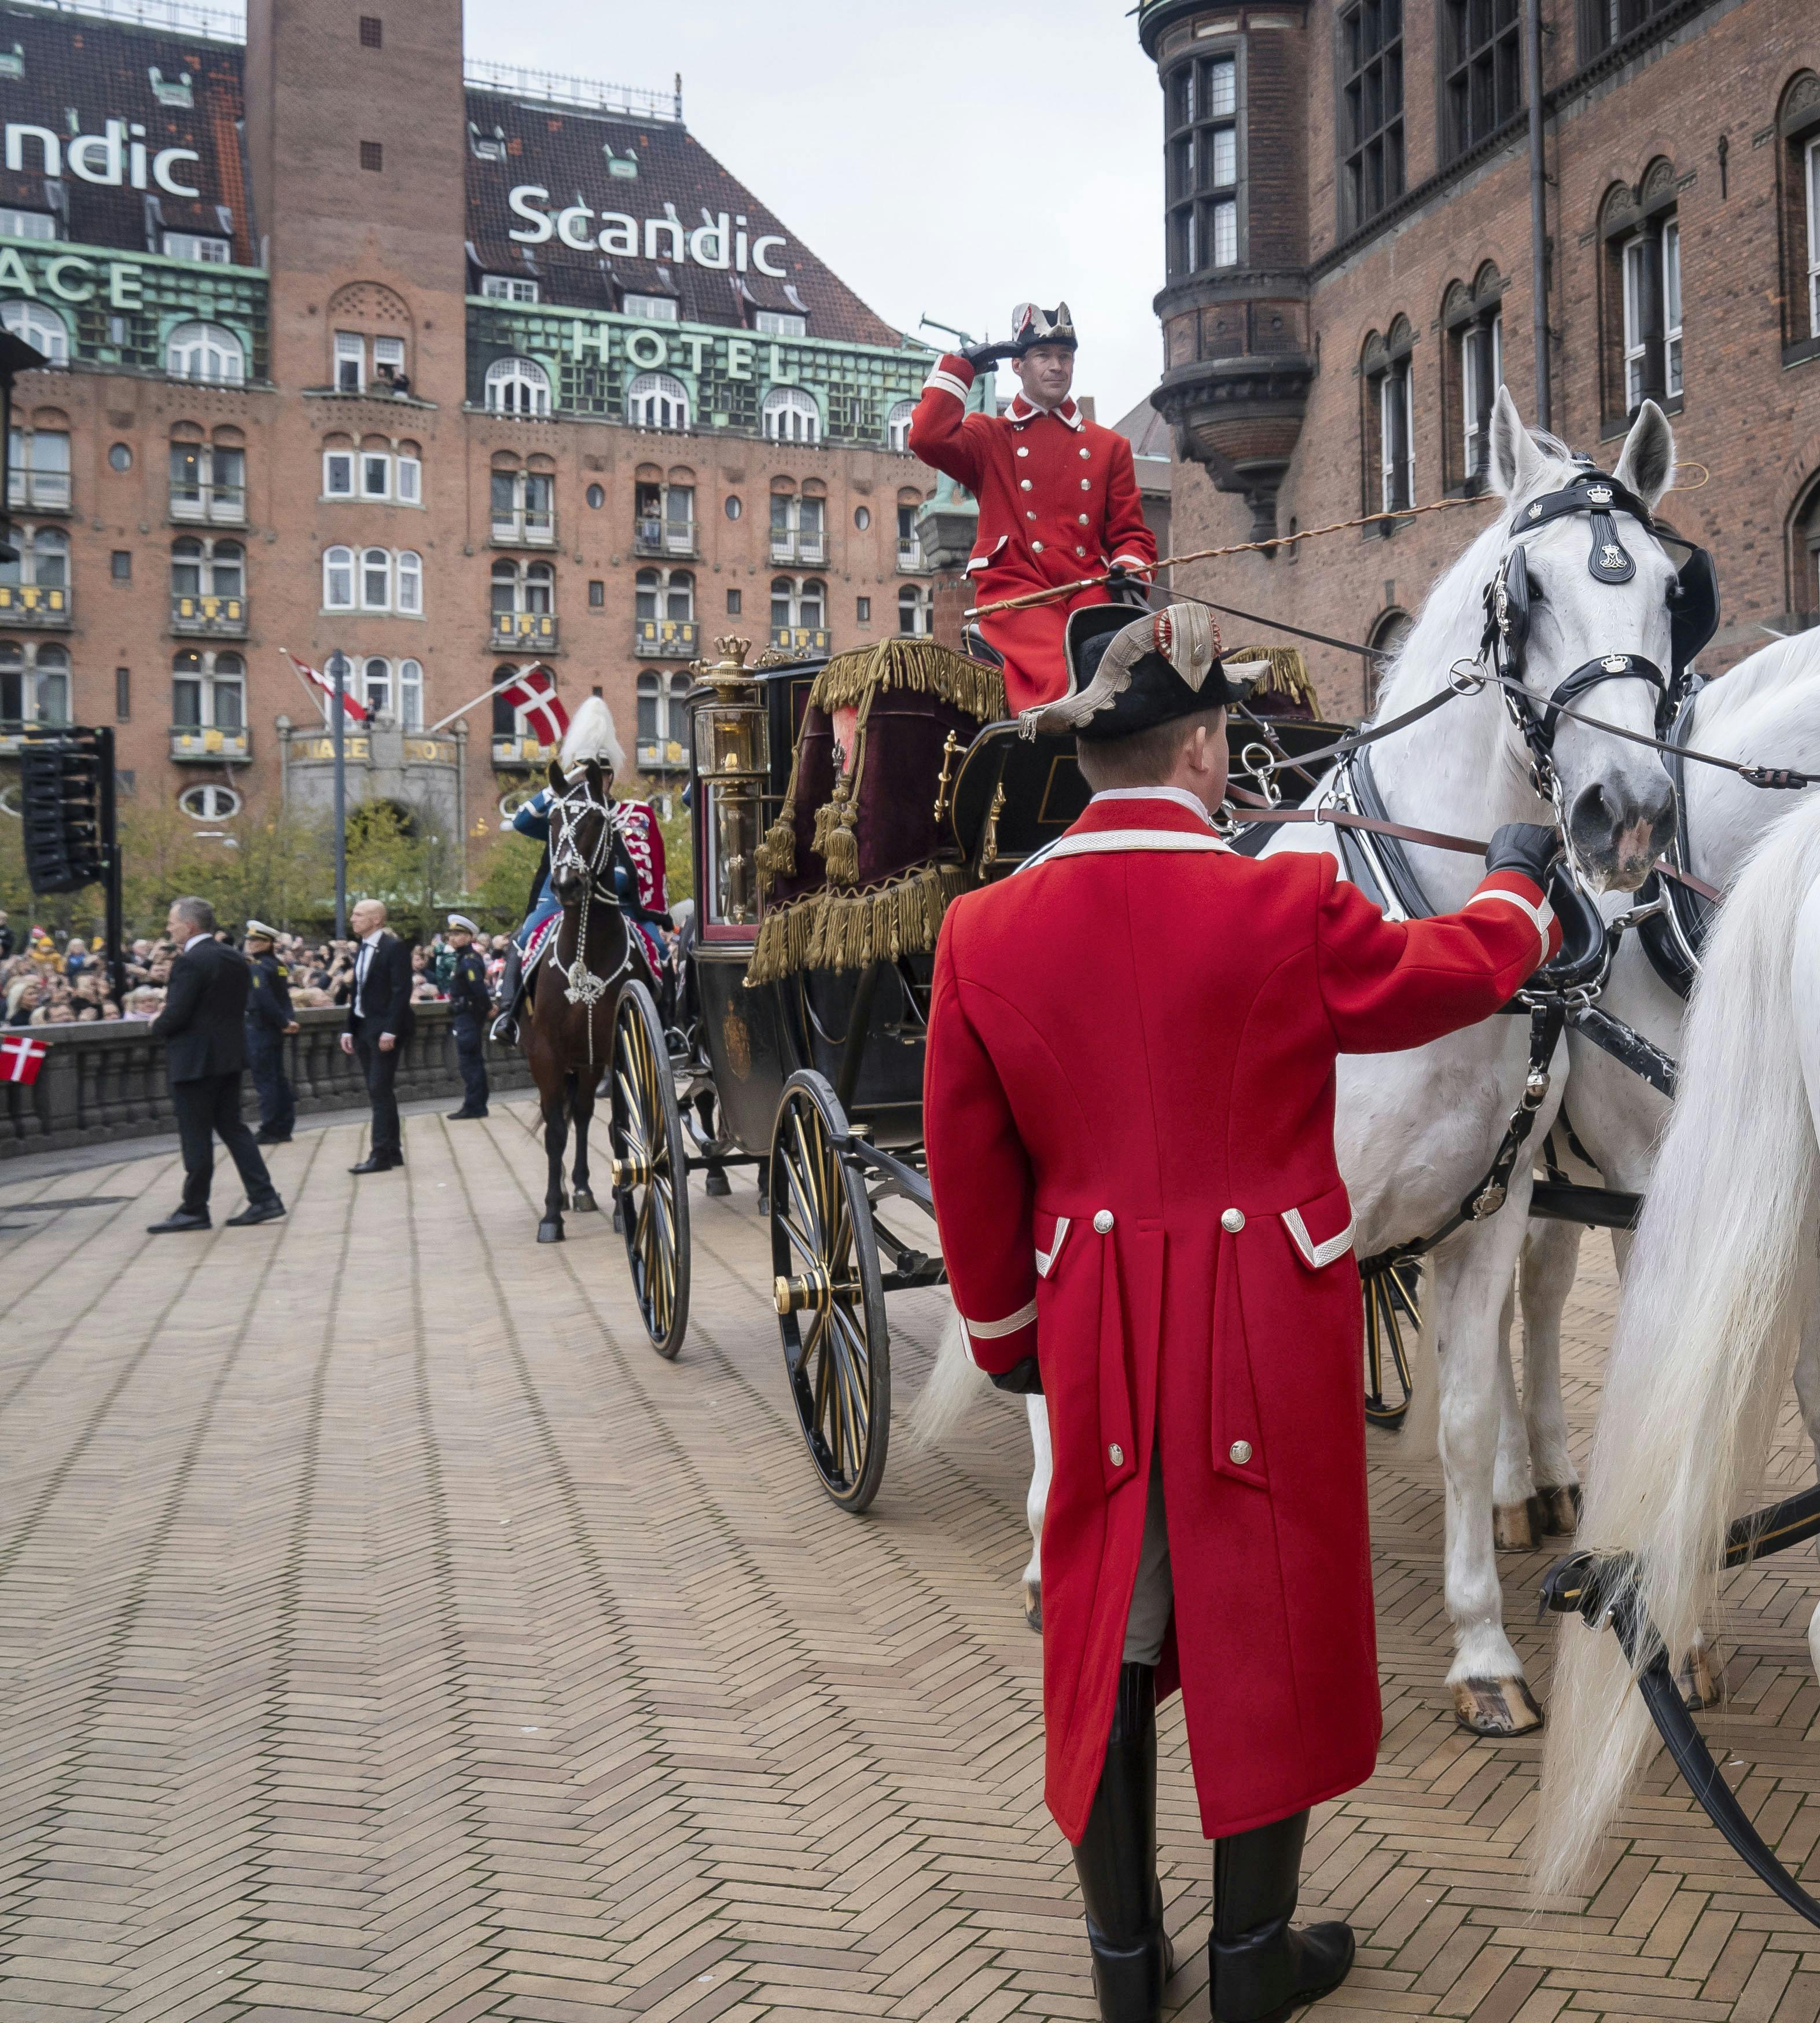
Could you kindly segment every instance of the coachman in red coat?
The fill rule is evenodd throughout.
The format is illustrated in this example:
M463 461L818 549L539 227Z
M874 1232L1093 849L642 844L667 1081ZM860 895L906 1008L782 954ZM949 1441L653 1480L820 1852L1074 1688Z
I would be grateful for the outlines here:
M1136 574L1157 562L1155 539L1143 519L1130 442L1121 435L1084 418L1070 394L1077 339L1065 302L1050 313L1026 303L1014 310L1014 335L1007 343L974 346L941 358L930 375L912 419L909 446L922 460L968 488L979 502L978 529L967 572L982 604L1103 574L1114 567ZM1063 633L1071 610L1109 601L1106 588L1098 585L1074 596L981 619L985 641L1004 658L1007 697L1012 712L1058 699L1067 687ZM963 406L977 373L1011 357L1021 389L1003 415L965 414Z
M1392 924L1321 854L1235 854L1209 825L1226 787L1225 679L1204 612L1180 603L1132 623L1117 609L1077 612L1068 635L1073 693L1041 720L1073 727L1093 800L1071 830L1012 877L955 903L941 931L926 1051L926 1136L942 1249L974 1359L1003 1388L1044 1392L1055 1461L1042 1541L1047 1803L1076 1851L1102 2018L1135 2023L1157 2017L1171 1964L1155 1871L1155 1700L1180 1685L1204 1831L1215 1842L1211 2003L1215 2023L1263 2023L1336 1986L1354 1956L1343 1924L1291 1929L1307 1810L1369 1776L1380 1735L1361 1403L1362 1304L1332 1127L1336 1055L1411 1048L1494 1013L1559 942L1544 886L1554 832L1515 825L1493 839L1487 879L1456 915Z

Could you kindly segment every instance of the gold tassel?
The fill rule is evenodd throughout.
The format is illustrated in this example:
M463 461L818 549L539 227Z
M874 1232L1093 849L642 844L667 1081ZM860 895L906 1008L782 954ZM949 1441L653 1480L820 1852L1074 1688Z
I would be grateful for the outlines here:
M750 989L807 970L841 971L934 951L948 907L972 882L963 867L944 865L930 867L905 879L864 893L813 893L765 915L744 982Z
M788 810L773 824L754 854L762 890L769 891L780 877L794 876L796 871L795 832L794 818Z
M1231 648L1223 656L1224 663L1235 676L1252 672L1259 661L1268 661L1268 671L1252 686L1252 694L1278 694L1293 702L1306 702L1317 719L1320 715L1319 701L1301 650L1297 647L1249 645Z
M829 881L835 883L852 885L857 882L859 872L857 832L857 810L843 781L825 812L828 816L825 842L821 850Z

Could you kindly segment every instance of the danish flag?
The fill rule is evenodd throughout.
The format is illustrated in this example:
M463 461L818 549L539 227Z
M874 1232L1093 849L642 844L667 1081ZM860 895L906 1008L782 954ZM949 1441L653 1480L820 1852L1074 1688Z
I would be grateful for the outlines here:
M299 675L321 693L326 721L331 719L334 686L334 682L285 649L282 649ZM365 706L357 699L351 679L344 680L342 704L346 718L354 722L365 722L369 714Z
M14 1035L0 1038L0 1081L30 1085L35 1082L49 1048L45 1041L23 1035Z
M540 663L533 663L521 669L514 679L495 690L512 708L523 713L526 730L545 746L558 745L569 727L568 713L557 694L554 675Z

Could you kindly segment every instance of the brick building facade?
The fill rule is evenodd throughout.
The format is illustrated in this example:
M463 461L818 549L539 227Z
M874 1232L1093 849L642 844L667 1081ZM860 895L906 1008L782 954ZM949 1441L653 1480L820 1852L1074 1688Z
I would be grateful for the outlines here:
M203 826L288 799L327 805L330 762L321 715L280 649L322 669L343 654L350 687L376 714L349 741L350 793L389 795L473 854L546 755L503 704L437 726L511 666L543 660L566 701L602 693L648 776L676 776L686 665L718 632L837 649L930 623L913 517L931 481L901 444L929 354L879 320L693 137L674 101L462 63L461 0L250 0L247 36L150 27L75 7L0 3L0 320L53 359L19 382L11 510L21 560L0 573L0 754L33 721L114 722L130 790L177 802Z
M1179 551L1267 536L1480 490L1490 399L1500 375L1528 421L1538 417L1524 0L1267 0L1267 5L1146 0L1139 32L1163 82L1168 269L1158 302L1166 362L1155 403L1175 426L1174 538ZM1820 16L1808 0L1540 0L1549 423L1575 449L1607 461L1645 395L1668 408L1687 484L1664 503L1666 518L1716 553L1725 622L1702 664L1713 671L1820 613ZM1346 638L1385 644L1491 508L1471 507L1370 527L1184 570L1187 587ZM1314 646L1307 650L1328 714L1355 715L1370 699L1361 659Z

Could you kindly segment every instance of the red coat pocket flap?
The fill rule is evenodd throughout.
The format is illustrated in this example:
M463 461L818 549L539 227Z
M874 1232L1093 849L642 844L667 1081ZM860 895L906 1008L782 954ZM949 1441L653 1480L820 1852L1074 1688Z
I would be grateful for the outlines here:
M1050 1277L1060 1258L1071 1227L1071 1218L1037 1210L1033 1217L1036 1269L1040 1279Z
M1281 1218L1299 1257L1307 1268L1316 1271L1330 1264L1353 1249L1354 1224L1348 1195L1343 1182L1299 1206L1283 1211Z

